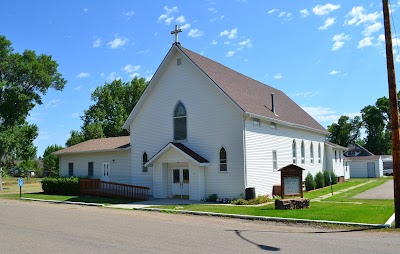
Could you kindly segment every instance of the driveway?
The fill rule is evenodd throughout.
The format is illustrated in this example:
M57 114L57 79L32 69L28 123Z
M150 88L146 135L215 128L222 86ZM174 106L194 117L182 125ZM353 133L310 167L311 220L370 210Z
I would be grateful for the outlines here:
M393 180L390 180L383 184L359 194L353 197L355 199L394 199L394 185Z

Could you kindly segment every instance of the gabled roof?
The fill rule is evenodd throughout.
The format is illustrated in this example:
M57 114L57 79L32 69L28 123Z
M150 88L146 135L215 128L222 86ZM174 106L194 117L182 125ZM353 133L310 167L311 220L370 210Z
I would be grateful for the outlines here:
M374 156L374 154L367 150L367 149L356 143L350 143L347 148L348 148L348 150L346 154L347 157L364 156ZM351 152L353 151L359 151L359 154L357 155L352 155Z
M115 137L95 139L90 140L71 146L53 153L54 155L73 154L77 153L100 152L125 150L130 149L130 136L123 136L121 137Z
M378 159L382 157L379 155L373 155L371 156L357 156L351 157L347 157L346 156L347 160L352 161L371 161L380 160Z
M186 157L191 161L200 166L208 166L209 164L208 160L207 160L186 146L180 143L172 142L170 142L150 159L145 165L145 166L149 166L150 165L160 157L166 153L169 149L174 149Z
M279 123L296 127L310 129L325 134L329 134L324 127L323 127L314 119L284 93L279 90L255 80L214 61L187 49L178 44L173 45L156 72L148 87L124 124L123 128L128 129L135 116L154 85L162 74L167 64L170 60L175 52L180 52L185 56L213 83L245 113L258 117L273 120ZM274 93L274 97L275 113L271 111L272 105L271 93Z
M332 147L332 148L337 149L343 150L345 151L349 149L346 147L341 146L337 144L329 142L330 141L325 141L325 144Z

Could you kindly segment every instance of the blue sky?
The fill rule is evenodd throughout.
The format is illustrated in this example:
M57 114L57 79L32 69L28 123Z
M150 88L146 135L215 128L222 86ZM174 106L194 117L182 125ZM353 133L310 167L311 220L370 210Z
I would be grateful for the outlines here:
M59 70L68 81L63 92L50 90L43 98L43 105L34 107L27 121L39 125L39 136L35 141L40 157L48 145L55 144L64 145L71 130L79 130L82 123L79 117L92 103L90 94L97 87L118 77L127 82L136 75L150 79L161 62L174 40L170 32L177 23L184 31L178 35L181 45L253 78L283 91L325 127L343 115L356 116L364 106L375 103L377 98L388 95L381 0L323 1L272 0L268 1L233 0L229 1L52 1L29 1L15 0L3 2L0 12L0 34L4 35L11 41L16 52L31 49L37 52L51 55L59 64ZM400 33L400 0L391 0L394 25ZM393 33L395 49L396 69L400 69L400 57L398 51L400 35ZM398 73L396 85L400 86Z

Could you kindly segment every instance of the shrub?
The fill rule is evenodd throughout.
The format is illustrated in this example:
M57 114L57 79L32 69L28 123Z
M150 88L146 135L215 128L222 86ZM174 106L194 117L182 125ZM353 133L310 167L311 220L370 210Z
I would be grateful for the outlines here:
M270 201L271 201L271 197L267 195L260 195L253 199L247 200L241 198L231 201L231 204L240 205L254 205L266 203Z
M217 194L212 194L208 196L205 200L207 202L216 202L218 198Z
M310 173L308 173L305 179L305 186L307 191L314 190L315 188L315 183L313 175Z
M242 198L241 198L231 201L231 204L240 205L248 205L249 203L248 201Z
M338 182L338 178L336 174L332 172L331 171L332 184L337 184Z
M324 182L324 175L320 172L318 172L315 177L315 185L317 189L320 188L321 188L325 187Z
M323 172L324 180L324 186L329 186L330 184L330 172L326 171Z
M59 177L57 178L44 178L42 181L42 188L45 194L56 195L71 195L71 196L80 194L79 179L80 178L74 177L69 177L71 178L63 177Z

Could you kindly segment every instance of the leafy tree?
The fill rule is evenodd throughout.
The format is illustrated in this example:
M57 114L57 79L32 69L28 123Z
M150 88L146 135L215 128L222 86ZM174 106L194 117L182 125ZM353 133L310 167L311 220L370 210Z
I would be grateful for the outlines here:
M361 110L363 120L366 131L367 136L364 141L365 141L365 148L374 154L385 154L389 152L391 144L390 138L388 139L389 134L387 133L385 134L387 123L385 117L382 112L379 108L373 105L368 105Z
M66 82L57 70L58 65L49 55L37 55L33 50L25 50L22 54L13 52L10 41L4 36L0 36L0 164L4 156L10 157L23 155L25 157L36 152L31 142L37 135L37 126L26 124L26 118L33 107L38 104L42 104L41 96L45 94L49 88L53 88L57 90L62 90ZM0 178L0 191L2 186ZM24 142L24 146L19 142ZM21 136L22 133L27 136Z
M72 131L71 136L65 145L69 146L91 139L107 137L112 137L128 135L130 133L126 130L122 129L122 126L135 106L146 87L147 83L144 78L135 77L131 82L123 82L120 80L115 80L110 83L106 83L102 86L97 87L91 96L92 101L95 103L89 107L89 109L84 111L84 115L82 116L83 124L80 131Z
M59 176L59 158L56 156L52 154L52 153L57 151L63 149L63 147L58 145L49 145L45 150L43 156L43 169L50 172L50 177Z
M40 165L38 161L36 160L25 160L16 166L20 169L18 176L27 176L28 172L29 171L31 170L35 172L35 173L39 171L40 169Z
M347 116L341 116L338 121L338 123L333 123L327 127L330 134L328 138L330 142L346 147L349 145L347 144L354 142L359 139L360 135L360 128L361 128L363 123L362 123L361 119L358 115L352 119L351 119Z

